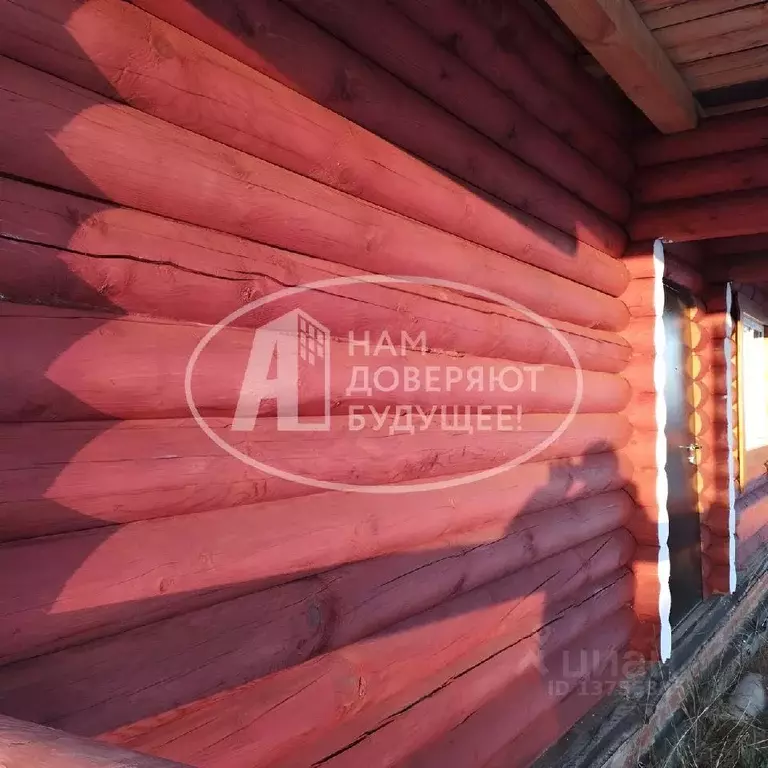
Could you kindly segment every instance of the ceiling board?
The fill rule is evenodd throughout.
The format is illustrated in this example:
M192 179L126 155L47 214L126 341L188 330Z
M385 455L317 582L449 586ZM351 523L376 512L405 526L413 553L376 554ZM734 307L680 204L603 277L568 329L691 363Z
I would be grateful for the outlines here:
M701 91L764 79L768 77L768 45L759 47L720 56L713 57L682 65L680 68L685 80L694 91Z
M662 0L663 7L642 12L642 17L649 29L654 30L700 19L749 6L761 4L760 0L685 0L670 4L669 0ZM640 4L636 2L634 6L640 10Z
M759 4L656 30L655 37L668 54L671 60L676 63L684 63L768 44L768 1Z

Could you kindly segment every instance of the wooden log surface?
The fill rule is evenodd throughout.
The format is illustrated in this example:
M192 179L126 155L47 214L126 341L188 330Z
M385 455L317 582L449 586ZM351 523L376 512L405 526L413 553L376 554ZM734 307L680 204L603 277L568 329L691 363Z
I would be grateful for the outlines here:
M280 3L252 2L243 7L230 0L196 0L194 5L184 0L136 0L136 5L346 117L430 163L614 256L621 254L626 238L620 228L561 188L528 167L411 89Z
M651 166L748 149L756 149L767 145L768 109L757 109L734 115L710 118L701 122L696 131L688 131L672 135L651 135L641 141L636 150L636 160L640 166Z
M546 85L527 60L511 47L503 44L473 9L456 0L441 2L437 0L397 0L396 6L414 22L429 32L438 43L452 46L452 50L466 63L502 91L512 97L525 109L555 132L560 138L582 153L610 177L622 184L626 184L632 175L633 165L625 150L609 134L595 127L595 122L575 107L561 94Z
M615 491L526 516L510 524L506 519L449 537L439 548L428 547L345 566L31 660L0 668L0 708L13 716L54 725L82 735L97 735L303 662L316 654L349 645L445 601L622 526L632 505L624 491ZM632 595L626 578L614 586L613 594L599 595L587 605L587 615L570 611L563 620L568 627L574 612L580 628L590 621L591 612L615 610ZM548 642L562 642L565 629L560 621L554 636L548 628ZM56 692L72 688L72 696L60 697ZM601 588L591 585L585 600Z
M624 222L629 215L629 196L625 190L585 157L570 147L546 126L523 110L508 91L502 92L466 65L454 54L429 37L406 17L387 4L369 3L363 6L332 0L284 0L292 7L444 108L463 121L616 221Z
M547 617L547 607L623 566L635 545L628 533L614 532L541 562L522 572L452 600L399 625L397 632L336 651L272 676L108 734L109 742L139 748L161 756L171 754L198 762L214 762L224 759L231 768L259 763L270 764L300 752L304 765L324 759L355 738L446 683L456 673L488 659L538 629ZM237 711L235 719L225 715ZM538 591L545 580L547 589Z
M502 202L487 199L393 145L274 80L131 5L114 0L53 0L24 0L23 4L4 0L0 5L0 50L8 56L193 131L406 216L615 295L624 290L623 266L597 249L565 235L518 210L506 209ZM621 159L611 155L609 139L599 138L600 154L613 167L621 167Z
M607 577L599 583L591 583L580 590L583 604L576 600L567 600L565 605L553 607L551 623L537 634L525 639L482 664L461 674L447 685L390 720L377 730L367 733L355 743L328 761L329 768L349 768L365 764L385 766L428 764L446 756L446 749L455 744L454 735L463 737L464 722L477 717L482 707L496 707L495 701L508 700L508 691L513 688L519 691L526 686L538 696L538 688L548 686L548 668L558 669L558 663L551 664L556 655L560 656L574 639L583 633L589 634L589 627L611 621L614 613L631 600L631 579L626 573L618 572ZM477 751L482 739L470 738L468 746ZM521 655L521 645L527 651ZM526 707L527 714L534 714Z
M358 270L126 208L107 206L88 199L0 178L0 263L0 291L13 302L58 304L215 324L250 302L292 286L336 278L370 276ZM345 339L351 331L360 336L373 329L426 334L430 348L459 350L484 356L507 356L533 362L543 360L566 365L573 364L562 344L555 343L551 332L517 309L444 288L403 282L381 284L353 283L311 291L265 306L258 314L248 313L234 322L245 326L300 306L326 325L333 335ZM552 326L566 338L584 369L619 372L629 358L629 348L619 335L554 321ZM206 302L189 301L196 291L205 292Z
M533 462L488 479L459 487L401 495L394 504L390 495L370 495L363 504L357 494L335 492L65 534L0 545L0 564L5 571L27 573L26 579L4 581L0 597L1 615L0 658L5 661L25 658L147 623L341 565L424 546L440 547L445 537L502 519L510 522L519 516L624 487L632 472L625 458L604 452L579 459ZM40 565L30 571L30 558Z
M616 689L621 681L617 679L614 664L608 663L602 671L593 671L587 683L575 687L558 705L555 717L550 709L541 713L522 734L504 745L487 764L485 768L513 768L517 763L520 767L529 765L547 749L554 744L604 699ZM640 635L636 628L626 654L631 670L639 670L643 656L636 650L631 649L632 643ZM658 630L652 634L647 643L649 650L658 634ZM644 658L650 657L650 651L646 651Z
M518 0L502 3L484 0L473 5L474 9L491 29L503 47L513 49L531 65L549 88L570 101L574 107L590 117L603 130L620 139L625 138L631 130L632 120L630 113L619 100L614 99L575 61L574 57L561 49L553 38L531 15L532 6Z
M637 209L630 222L629 229L631 236L636 239L665 238L683 241L692 241L752 234L763 232L768 211L768 197L763 189L669 202Z
M5 58L0 61L0 104L9 118L0 131L0 171L229 233L376 273L433 276L488 288L546 316L610 330L620 329L626 320L626 310L619 300L545 271L394 214L326 186L98 96ZM115 133L129 137L116 148L113 139Z
M0 715L0 742L2 746L3 760L8 768L21 768L25 766L37 766L41 768L190 768L181 764L117 748L31 723Z
M311 494L319 489L273 476L223 452L192 419L166 419L157 421L37 423L0 426L0 541L170 516L186 514ZM253 456L270 466L301 476L361 487L434 478L487 469L510 462L543 442L563 423L562 415L530 415L523 420L521 431L491 432L480 439L467 431L444 429L438 424L416 434L389 432L395 420L388 416L381 430L372 428L350 433L345 419L333 418L330 432L281 433L270 420L258 419L251 433L230 433L230 421L210 420L212 429L245 456ZM535 456L538 460L575 457L622 448L631 433L627 420L620 414L578 415L554 444Z
M725 153L642 169L635 180L635 198L640 205L649 205L674 200L696 198L710 195L754 189L768 186L768 152L761 148L752 150Z
M6 396L0 406L0 421L53 421L187 417L190 411L185 391L185 374L192 354L212 328L190 324L150 321L135 317L115 318L87 312L6 304L0 307L4 332L0 339L0 348L7 349L10 363L2 373ZM348 414L350 406L383 408L408 403L411 407L484 408L519 406L522 413L570 413L583 382L580 412L619 412L631 396L628 384L618 375L547 365L526 370L524 363L408 349L405 354L369 353L358 347L351 351L346 341L328 343L330 385L327 389L323 369L301 378L297 396L303 415L322 415L329 397L332 412ZM239 402L253 343L253 332L239 328L225 328L203 349L190 375L190 391L200 415L234 417ZM276 416L276 399L263 399L258 416ZM367 383L356 369L389 370L377 386L375 374L369 374ZM428 387L426 376L430 370L438 372ZM416 376L416 388L408 382L409 371ZM481 378L473 385L471 369Z
M560 702L574 689L588 690L592 677L608 666L617 667L623 650L629 642L635 619L630 608L625 608L602 618L599 632L589 628L547 656L541 648L541 667L534 665L508 684L507 688L477 711L468 714L464 720L443 737L405 761L404 765L437 768L453 763L468 768L480 768L499 755L509 741L517 737L536 737L529 730L537 717L548 713L551 719L558 720ZM526 764L517 756L509 755L508 768L523 768Z

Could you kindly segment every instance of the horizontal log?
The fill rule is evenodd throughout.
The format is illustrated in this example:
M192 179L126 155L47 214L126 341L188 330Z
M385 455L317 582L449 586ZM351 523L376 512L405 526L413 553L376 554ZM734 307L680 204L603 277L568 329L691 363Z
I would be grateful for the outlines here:
M546 85L527 61L509 46L503 46L491 30L472 9L457 1L447 3L436 0L398 0L397 7L414 22L430 33L434 40L442 44L453 43L452 50L474 70L514 100L567 143L582 153L610 177L624 185L632 175L633 165L629 156L610 135L595 127L595 123L568 102L566 98Z
M423 546L440 547L445 537L501 519L512 521L515 517L624 487L632 472L626 459L617 454L605 453L586 456L577 462L558 460L531 463L468 485L422 493L403 493L393 505L389 494L370 496L363 505L356 494L336 492L135 523L0 545L0 566L29 574L24 580L4 582L0 596L0 659L7 661L24 658L144 624L341 565ZM30 557L42 565L30 574Z
M0 61L0 105L9 118L0 131L0 171L72 191L218 230L376 273L430 276L483 286L546 316L610 330L621 329L627 312L619 300L561 277L431 228L147 115L5 58ZM114 152L114 133L131 136ZM572 299L572 313L564 309ZM55 141L49 137L57 125Z
M695 131L689 131L671 135L650 135L640 142L636 150L636 160L640 166L650 166L677 161L721 154L727 152L764 147L768 144L768 109L760 109L722 117L714 117L702 122Z
M539 628L547 619L545 603L554 603L623 566L635 545L627 533L614 532L544 561L522 572L452 600L398 626L397 631L323 656L299 666L149 720L116 731L105 737L112 743L139 748L161 756L171 754L200 763L225 759L234 768L261 762L266 763L301 752L301 763L310 764L326 757L445 684L454 675L493 656ZM546 581L546 588L542 593L538 587ZM237 712L235 719L225 713Z
M687 198L697 198L709 195L768 187L768 157L764 149L752 150L719 154L715 156L677 162L644 169L639 173L635 182L635 198L638 203L645 205Z
M11 362L2 373L6 396L0 406L0 421L55 421L186 417L190 412L185 390L185 372L194 351L211 328L189 324L152 322L139 318L111 318L95 313L7 304L0 307L4 332L0 344ZM542 365L534 376L523 373L523 365L447 353L408 350L406 354L370 353L359 347L351 354L346 343L331 341L327 349L330 370L328 387L322 370L302 377L298 400L303 415L322 415L329 397L333 412L347 414L351 405L380 408L405 403L415 406L477 407L520 406L522 413L569 413L583 381L580 412L617 412L625 406L631 393L625 380L618 375L576 370L559 366ZM209 416L235 417L253 343L253 333L245 329L227 327L213 337L201 354L190 376L190 390L199 413ZM391 369L376 388L354 369L360 367ZM262 417L276 416L276 399L265 399L257 414ZM509 371L505 386L490 383L506 367ZM479 370L482 377L477 385L469 385L469 369ZM438 383L426 384L427 369L438 369ZM416 372L416 390L407 380L408 369ZM445 384L450 368L455 383Z
M563 674L562 660L568 657L568 646L591 626L611 620L612 615L631 599L631 580L626 573L616 573L605 579L599 584L590 584L581 589L582 605L575 597L551 608L551 624L484 663L468 671L406 711L396 716L372 733L367 733L350 747L328 761L329 768L350 768L369 764L384 767L413 764L451 764L445 762L446 750L456 746L454 736L460 737L459 750L464 739L477 751L481 741L468 734L463 723L485 717L478 711L485 706L495 709L499 700L508 700L510 689L520 690L522 685L530 686L527 694L547 687L549 675ZM535 714L526 706L527 716ZM458 764L467 765L466 756ZM578 652L570 658L579 658Z
M234 60L135 7L117 0L92 0L84 5L70 0L0 2L0 49L8 56L111 98L115 97L143 111L398 213L618 296L625 284L622 265L597 249L566 236L519 211L506 209L499 201L491 201L379 137L257 71ZM596 136L601 158L620 169L623 155L616 156L608 139ZM157 48L174 51L172 56L158 55Z
M181 764L128 751L78 737L38 725L13 719L0 714L0 739L4 760L8 766L38 766L48 768L123 768L127 766L134 768L189 768Z
M24 538L119 523L200 512L305 495L318 489L267 474L221 451L192 419L168 419L157 421L36 423L0 426L0 540ZM229 433L230 421L211 419L209 425L245 456L256 456L270 466L302 476L360 486L428 479L500 466L539 446L563 423L562 415L529 415L521 422L521 431L491 432L480 439L465 431L443 429L439 423L414 434L390 432L395 420L387 418L380 429L370 428L350 434L345 417L332 418L330 432L281 432L270 420L258 419L253 432ZM620 414L578 415L554 443L537 455L536 459L571 458L622 448L630 436L630 426Z
M242 7L231 1L198 0L193 8L184 0L138 0L134 4L331 109L436 166L610 254L618 255L623 247L625 235L616 225L558 186L422 96L283 5L260 0Z
M510 739L523 735L535 738L537 733L529 731L537 716L547 713L556 720L560 703L570 691L580 688L588 690L593 676L608 666L618 667L621 653L628 643L635 623L634 616L628 608L602 618L599 632L587 630L553 654L542 659L543 670L534 665L513 681L493 700L474 713L469 713L462 722L435 743L428 745L412 759L411 764L432 768L453 764L468 768L479 768L488 764ZM527 764L516 757L505 764L510 768L523 768Z
M361 271L130 209L111 207L84 198L0 178L0 202L3 208L3 233L0 237L0 292L11 300L23 303L50 303L215 324L249 303L291 286L335 278L361 276ZM545 360L566 365L573 364L563 344L557 344L549 330L516 309L439 287L401 283L383 285L356 283L306 292L262 308L258 315L249 312L234 323L249 326L293 308L302 307L325 325L335 337L346 338L350 330L361 336L373 328L396 334L425 332L431 348L459 350L485 356L507 356L534 362ZM586 370L620 371L629 357L629 349L619 335L555 321L552 326L561 332ZM206 302L189 302L188 295L204 291Z
M711 279L719 281L736 281L764 283L768 283L768 264L766 260L766 253L736 253L714 259L707 265L708 273Z
M632 118L620 100L614 99L580 66L572 55L563 51L551 35L532 18L529 11L532 6L518 1L498 3L485 1L473 4L473 8L492 30L502 46L513 50L532 66L549 89L568 99L577 109L595 121L600 128L621 139L625 138L631 132ZM557 29L562 26L556 21Z
M768 234L757 234L748 236L728 238L722 238L709 240L706 244L707 256L714 261L712 257L719 256L730 256L733 254L751 253L757 251L768 251Z
M615 664L609 663L600 671L593 671L587 684L577 686L558 704L555 717L551 710L545 710L535 719L523 733L510 741L486 764L485 768L511 768L516 762L522 766L527 766L570 731L582 718L587 716L600 702L614 691L622 680L617 678ZM639 669L639 655L637 651L627 649L626 654L628 665L624 668L633 671ZM624 658L624 650L616 649L620 658ZM634 631L633 640L638 635Z
M648 317L655 317L658 311L655 302L655 290L656 278L654 277L632 279L622 296L622 300L627 307L631 318Z
M763 189L665 203L636 210L629 225L631 237L638 239L655 238L659 237L685 241L753 234L764 231L764 224L768 211L768 196Z
M677 243L664 243L664 277L698 295L703 287L703 278L699 266L686 260L683 255L683 246L696 244ZM633 243L624 255L623 260L630 271L632 279L649 278L655 278L657 268L653 255L653 242Z
M436 103L504 148L618 222L624 222L629 214L629 196L623 187L605 176L596 166L557 137L551 130L524 111L508 92L503 93L461 61L458 57L425 34L423 30L387 4L351 5L340 0L284 0L290 5Z
M437 548L431 547L349 565L55 653L0 668L0 707L8 714L56 726L81 735L96 735L242 684L369 636L443 602L619 527L627 520L631 504L624 491L615 491L546 511L456 534ZM626 583L619 588L619 603L628 600ZM554 640L559 643L564 630L560 622ZM108 666L110 675L94 674ZM72 696L58 695L71 690Z

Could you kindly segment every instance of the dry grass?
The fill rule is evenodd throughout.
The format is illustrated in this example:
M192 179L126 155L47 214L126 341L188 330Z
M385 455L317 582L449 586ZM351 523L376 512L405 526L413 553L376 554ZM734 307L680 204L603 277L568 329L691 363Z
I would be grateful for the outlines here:
M764 647L751 659L730 673L730 679L718 679L716 674L700 684L697 690L692 690L682 710L682 718L670 736L664 739L657 752L641 764L649 768L768 768L768 714L756 719L744 717L736 721L725 712L725 701L738 680L746 673L752 671L762 673L768 680L768 647ZM712 692L725 691L726 695L718 696Z

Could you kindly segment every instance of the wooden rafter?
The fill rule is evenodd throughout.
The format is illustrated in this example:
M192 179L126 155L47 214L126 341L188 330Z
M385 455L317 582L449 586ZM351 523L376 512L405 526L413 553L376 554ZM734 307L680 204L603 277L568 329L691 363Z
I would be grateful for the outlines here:
M696 127L698 116L696 103L690 90L657 42L629 0L546 0L550 6L632 100L663 133L674 133Z

